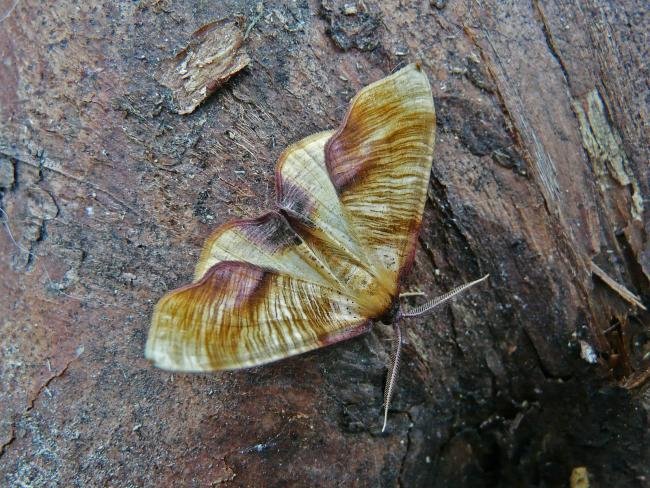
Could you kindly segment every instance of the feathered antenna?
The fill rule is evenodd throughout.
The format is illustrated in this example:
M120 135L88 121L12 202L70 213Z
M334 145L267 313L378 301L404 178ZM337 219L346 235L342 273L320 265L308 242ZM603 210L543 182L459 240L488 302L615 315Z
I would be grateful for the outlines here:
M384 433L387 423L388 411L394 388L396 383L400 360L402 341L402 335L401 328L398 322L397 323L398 318L393 325L394 334L393 343L393 351L391 355L390 365L390 372L387 378L384 396L384 420L382 430Z
M408 317L414 317L424 315L440 305L448 301L469 288L485 280L490 276L487 274L479 279L459 286L444 294L429 301L422 305L408 311L403 312L401 316Z
M384 396L384 419L382 432L385 432L387 424L388 411L397 380L397 376L399 367L402 343L402 331L399 322L402 317L414 317L421 316L430 312L437 307L457 296L469 288L487 279L490 275L488 274L479 279L459 286L444 294L429 301L422 305L407 311L399 311L394 319L393 328L394 332L393 349L391 356L390 367L390 372L386 381Z

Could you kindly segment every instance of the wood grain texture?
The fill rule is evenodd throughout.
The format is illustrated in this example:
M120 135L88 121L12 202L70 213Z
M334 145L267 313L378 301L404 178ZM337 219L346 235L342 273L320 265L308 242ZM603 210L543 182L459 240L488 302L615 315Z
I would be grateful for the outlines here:
M0 485L15 486L302 486L567 486L575 467L586 467L593 486L638 486L648 480L648 316L621 295L636 297L648 308L650 256L647 75L647 3L639 0L566 2L462 1L410 2L365 0L354 15L344 13L348 1L264 2L261 14L256 1L190 2L87 2L0 1L0 199L19 249L3 227L0 243ZM154 369L141 355L155 302L167 291L190 281L205 239L220 222L257 216L273 208L274 168L284 149L307 136L337 127L355 93L406 63L420 61L430 81L438 116L436 154L412 270L402 287L432 296L489 271L491 285L425 321L408 324L389 437L378 437L385 370L392 335L381 325L362 337L249 371L184 375ZM195 31L215 20L241 18L251 63L189 115L177 115L171 92L155 80L162 61L183 49ZM581 358L588 345L596 363ZM593 276L593 262L608 279ZM406 298L413 307L424 298Z

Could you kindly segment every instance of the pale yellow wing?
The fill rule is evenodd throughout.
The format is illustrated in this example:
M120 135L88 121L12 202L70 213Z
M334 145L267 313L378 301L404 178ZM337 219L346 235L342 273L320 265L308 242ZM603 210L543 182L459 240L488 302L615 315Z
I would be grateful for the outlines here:
M390 76L370 85L359 92L353 99L343 124L325 146L325 158L330 177L346 213L348 221L368 257L378 268L382 267L389 272L391 277L387 282L392 294L396 293L399 281L412 262L426 198L435 139L435 114L432 95L428 80L419 65L412 64Z
M349 225L345 213L329 175L325 163L325 145L335 131L325 131L308 137L289 147L281 156L276 169L276 181L277 203L291 221L301 222L326 234L333 245L339 247L353 258L359 260L365 265L369 265L365 253Z
M304 242L327 268L340 286L368 311L369 317L376 318L382 315L390 305L393 298L388 287L382 285L389 277L378 276L382 271L367 255L353 227L349 224L346 210L341 203L327 170L324 149L333 132L329 131L310 136L288 148L282 155L276 169L276 186L278 207L283 211L291 226Z
M335 290L316 283L285 275L247 263L224 261L210 268L199 281L171 292L164 296L155 307L145 352L146 357L163 369L185 371L207 371L242 368L266 363L314 349L361 334L367 330L370 324L353 299Z

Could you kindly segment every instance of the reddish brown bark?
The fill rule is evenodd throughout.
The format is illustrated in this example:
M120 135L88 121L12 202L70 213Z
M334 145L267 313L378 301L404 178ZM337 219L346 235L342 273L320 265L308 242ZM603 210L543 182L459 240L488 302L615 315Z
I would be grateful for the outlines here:
M648 203L647 6L638 1L567 4L560 2L363 2L353 8L341 2L197 2L191 5L162 1L47 4L27 0L0 2L0 203L14 236L0 231L0 478L5 485L73 485L302 486L555 486L568 484L574 468L586 467L593 486L641 486L649 480L648 425L649 316L650 268ZM381 400L391 330L379 324L368 336L265 367L216 375L171 375L151 368L141 355L154 302L166 291L189 280L203 240L215 226L237 216L255 216L272 207L274 163L284 147L306 135L338 125L350 97L363 86L414 59L421 61L431 80L440 121L426 218L409 284L432 295L489 271L491 282L428 320L410 323L388 437L379 436ZM187 45L197 28L221 18L241 23L251 63L191 114L176 114L170 91L155 81L158 68Z

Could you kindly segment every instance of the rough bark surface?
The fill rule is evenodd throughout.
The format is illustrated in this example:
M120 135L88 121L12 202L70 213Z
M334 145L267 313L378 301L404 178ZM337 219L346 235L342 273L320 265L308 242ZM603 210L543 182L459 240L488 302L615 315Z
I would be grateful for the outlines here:
M418 2L234 1L47 2L2 0L0 4L0 203L5 226L0 235L0 484L8 486L444 486L567 486L575 468L586 467L592 486L647 486L650 479L648 441L650 317L638 304L650 305L648 74L648 14L646 2L480 1ZM265 367L212 375L174 375L151 368L142 353L153 305L164 292L189 280L204 239L215 226L237 216L255 216L273 205L273 168L284 146L309 134L338 125L353 93L405 62L420 60L432 82L439 119L438 140L424 224L409 287L433 295L489 271L491 281L429 319L409 322L401 372L387 436L380 435L382 391L390 345L391 328L379 325L367 336ZM155 80L162 63L186 47L197 28L219 19L241 24L251 62L190 115L176 114L170 91Z

